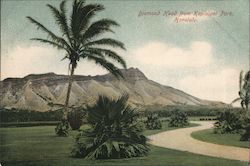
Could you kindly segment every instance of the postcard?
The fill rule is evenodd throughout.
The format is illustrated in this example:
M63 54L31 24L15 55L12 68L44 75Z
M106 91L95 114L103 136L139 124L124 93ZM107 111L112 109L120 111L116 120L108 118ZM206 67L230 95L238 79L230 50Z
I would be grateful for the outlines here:
M49 165L53 166L96 165L165 165L201 166L206 165L223 166L250 165L250 69L249 33L250 25L249 0L243 0L88 0L1 0L1 44L0 97L0 166L15 165Z

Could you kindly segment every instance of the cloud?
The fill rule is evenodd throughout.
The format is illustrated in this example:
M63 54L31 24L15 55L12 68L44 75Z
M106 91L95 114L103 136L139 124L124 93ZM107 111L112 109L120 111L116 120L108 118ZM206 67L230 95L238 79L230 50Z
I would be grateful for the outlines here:
M232 68L218 68L216 72L209 72L211 64L212 58L211 50L212 48L210 44L206 42L193 42L189 48L181 48L158 42L152 42L139 48L135 51L133 55L137 62L133 62L135 67L138 63L144 65L139 65L141 70L147 75L154 80L164 84L173 86L199 98L222 101L230 103L233 99L237 98L238 88L238 82L239 70ZM54 72L60 74L67 74L68 60L60 61L65 53L49 47L30 45L32 46L19 46L9 52L8 56L2 56L2 79L9 77L22 77L32 73L41 73ZM78 64L75 74L84 75L89 75L104 74L108 72L92 63L85 61L83 61ZM166 70L166 67L174 69L175 70ZM207 73L201 76L202 71ZM131 62L132 57L128 58ZM190 71L189 69L195 69Z
M36 74L52 72L60 74L67 74L68 64L68 60L61 61L65 54L65 53L54 48L42 46L30 45L32 46L18 46L10 51L7 55L2 56L1 79L9 77L22 77L32 73ZM108 73L104 69L89 62L84 61L79 63L77 68L74 74L88 75L92 75Z
M132 51L132 55L135 60L140 64L151 65L159 66L169 68L180 68L191 67L195 68L207 66L211 63L212 59L212 46L208 42L200 41L196 41L191 43L191 45L187 48L183 48L160 42L151 42Z
M205 99L222 101L227 103L231 103L235 98L237 98L239 84L238 86L238 79L240 71L236 69L232 68L226 68L224 69L216 71L218 72L209 73L205 75L197 76L192 76L194 75L187 76L180 80L179 85L183 90L197 97Z

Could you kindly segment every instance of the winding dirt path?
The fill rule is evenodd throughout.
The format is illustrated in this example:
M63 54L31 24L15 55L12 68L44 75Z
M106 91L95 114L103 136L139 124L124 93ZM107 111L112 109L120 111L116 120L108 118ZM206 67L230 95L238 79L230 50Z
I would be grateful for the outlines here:
M154 145L167 148L190 152L198 154L229 159L244 161L249 161L250 155L250 149L230 146L221 145L210 143L200 141L195 139L191 137L191 133L197 131L212 128L213 126L213 122L203 121L195 121L191 123L196 123L201 125L199 126L179 129L167 131L153 135L149 136L150 142L148 142Z

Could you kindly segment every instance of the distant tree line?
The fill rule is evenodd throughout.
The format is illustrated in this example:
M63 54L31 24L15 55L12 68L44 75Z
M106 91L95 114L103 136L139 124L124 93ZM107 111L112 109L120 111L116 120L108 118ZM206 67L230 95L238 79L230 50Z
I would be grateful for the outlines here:
M12 122L24 122L41 121L60 121L62 117L63 113L62 111L52 111L42 112L26 110L21 110L13 109L9 110L2 108L0 108L0 121L1 123Z
M2 108L0 108L0 122L20 122L41 121L60 121L62 116L63 116L63 112L61 110L57 111L52 111L42 112L26 110L13 109L9 110ZM216 116L218 115L226 109L224 108L218 108L198 107L183 107L179 107L169 106L164 108L158 109L152 109L152 108L140 111L141 118L142 117L147 117L148 112L152 112L157 113L159 117L170 117L176 109L186 112L187 116ZM239 108L234 108L235 112Z
M200 116L216 116L218 115L225 110L229 109L227 108L218 108L214 107L196 106L167 106L163 108L148 108L141 112L142 116L147 116L148 111L149 112L153 112L159 115L159 117L170 117L176 110L180 110L181 111L186 112L187 116L199 117ZM242 109L240 108L232 108L236 111L240 111Z

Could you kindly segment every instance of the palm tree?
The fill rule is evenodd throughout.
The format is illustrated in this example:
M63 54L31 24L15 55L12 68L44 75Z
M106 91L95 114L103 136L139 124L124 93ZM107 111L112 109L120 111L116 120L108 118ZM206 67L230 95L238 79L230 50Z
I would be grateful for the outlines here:
M248 106L250 102L250 71L248 71L245 75L243 79L243 71L240 72L239 81L239 98L237 98L234 100L233 100L231 104L232 104L238 101L241 101L241 104L242 108L248 110Z
M250 69L245 75L243 79L243 71L241 71L239 79L239 98L235 99L232 103L236 102L237 101L241 101L241 104L242 108L246 110L246 111L243 112L241 116L241 123L243 131L243 133L241 133L241 137L240 140L242 141L246 141L250 140L250 113L248 109L248 106L250 102Z
M51 11L54 17L56 24L60 29L61 34L59 36L51 31L42 24L31 17L27 17L29 21L37 26L37 28L44 32L48 37L47 39L39 38L34 38L30 39L33 40L48 44L57 48L65 51L66 55L62 59L69 59L69 64L68 68L69 72L69 77L67 93L64 108L65 108L63 120L67 118L69 106L69 101L74 72L80 59L86 59L92 61L106 69L110 72L117 78L122 78L122 74L116 65L109 60L115 61L124 68L126 68L126 64L123 58L116 53L112 48L120 48L125 50L124 44L121 42L111 38L99 38L103 33L108 32L113 32L111 27L120 25L116 22L109 19L101 19L95 22L91 21L96 14L96 13L104 10L103 6L99 4L86 4L84 0L74 0L72 8L72 12L70 17L67 16L66 8L65 6L66 0L63 0L60 4L60 8L58 9L55 7L48 4L47 5Z
M124 95L117 99L111 99L105 96L99 96L99 97L95 105L87 107L87 120L90 126L89 129L84 130L80 132L76 139L75 145L72 151L72 155L76 157L95 159L122 158L126 158L144 156L149 152L149 148L147 144L147 139L142 133L143 127L138 120L138 115L136 112L136 110L127 104L128 96Z

